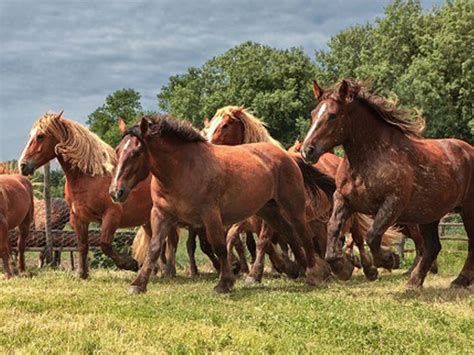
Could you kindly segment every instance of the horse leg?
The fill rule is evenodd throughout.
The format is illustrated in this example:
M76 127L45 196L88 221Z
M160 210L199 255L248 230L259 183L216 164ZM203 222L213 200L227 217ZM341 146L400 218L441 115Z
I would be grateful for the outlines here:
M238 235L236 239L234 244L239 258L240 270L243 273L248 273L249 271L247 260L245 253L245 249L242 240L240 239L240 235Z
M186 245L189 260L190 268L190 273L191 277L194 277L199 275L198 267L197 266L195 257L196 245L196 238L197 234L195 229L191 227L188 230L188 237Z
M218 209L211 211L205 216L203 216L203 221L206 231L207 237L212 247L220 262L220 280L213 290L217 293L229 293L234 283L234 278L230 266L228 262L226 244L226 232L222 223L220 211Z
M176 252L179 239L178 233L176 228L172 228L167 238L166 245L165 253L166 261L164 272L165 277L176 277Z
M29 234L30 227L31 223L31 220L32 219L28 218L20 224L19 229L19 236L17 246L19 257L19 272L24 274L25 270L25 252L26 240Z
M78 269L79 277L83 279L87 279L89 275L88 274L88 253L89 249L88 236L88 231L89 223L79 220L74 213L71 213L70 218L70 223L75 231L77 238L77 246L79 254L79 267Z
M463 221L468 238L468 255L462 270L459 275L456 279L451 282L451 287L468 287L474 283L474 200L473 202L463 207L463 211L461 213Z
M240 238L240 234L242 231L241 224L234 224L227 233L226 242L227 245L228 261L230 265L233 265L234 258L232 250L235 246L238 256L239 270L244 273L248 273L249 271L244 249L243 244Z
M374 266L372 258L370 254L366 250L364 237L360 229L360 227L356 218L353 218L352 221L351 232L353 241L357 246L359 250L360 258L361 263L364 274L367 280L372 281L376 280L378 277L378 269Z
M247 233L246 231L246 243L247 249L248 249L251 256L251 261L252 265L255 261L256 255L256 243L254 238L253 233L248 231Z
M146 292L147 285L151 274L156 267L157 260L159 257L164 246L165 241L173 226L171 219L161 213L160 209L153 207L150 214L150 219L152 230L152 235L148 252L144 262L138 273L138 275L129 287L129 294L137 294Z
M424 252L424 244L423 237L421 233L418 225L406 225L408 237L412 239L414 243L416 252L415 260L406 273L410 276L414 269L421 259ZM435 259L430 268L430 272L436 274L438 271L437 265L437 261Z
M252 284L257 282L261 282L263 275L265 256L265 254L267 247L271 242L271 235L273 232L268 224L265 222L262 224L257 243L256 258L248 275L245 281L248 284Z
M399 196L389 195L382 204L376 214L373 224L368 230L366 239L373 256L374 261L374 265L390 270L398 267L399 263L399 258L392 252L388 249L381 246L382 237L388 228L393 225L398 218L402 209Z
M329 263L332 270L340 280L346 280L351 277L354 267L352 263L344 257L341 244L342 232L347 220L351 217L352 212L348 206L344 202L342 195L337 190L333 196L334 202L333 211L329 222L328 223L328 231L327 244L325 258Z
M7 279L12 277L13 275L12 267L10 259L10 251L8 237L8 227L5 218L0 216L0 255L3 261L4 273Z
M137 271L139 267L137 261L130 256L126 254L117 252L113 246L112 243L116 229L119 227L119 223L120 217L115 213L111 212L107 213L107 211L102 220L101 228L100 241L100 246L103 253L112 259L118 268L133 271Z
M423 237L424 245L424 251L420 261L415 267L407 284L407 286L411 288L418 287L422 286L425 278L433 262L436 258L441 249L441 246L439 238L438 229L439 220L432 223L423 225L419 225L421 233Z
M201 249L204 254L207 255L213 265L213 266L217 272L220 272L220 265L219 261L216 256L211 245L208 240L206 232L203 228L198 231L198 235Z

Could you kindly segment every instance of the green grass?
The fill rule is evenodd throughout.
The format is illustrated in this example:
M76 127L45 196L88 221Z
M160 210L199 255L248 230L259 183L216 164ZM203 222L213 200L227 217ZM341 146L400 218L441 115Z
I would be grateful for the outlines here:
M349 282L330 281L326 286L316 289L307 287L303 280L294 281L267 275L261 285L249 287L239 280L232 294L223 296L213 294L212 289L216 282L216 276L210 272L193 281L186 274L187 263L182 244L178 254L179 276L172 280L161 279L149 285L148 294L130 297L126 291L134 273L111 270L93 270L89 281L78 280L72 271L33 270L33 276L0 281L0 353L15 350L24 353L52 352L56 353L71 352L89 353L96 352L161 352L184 353L190 352L311 353L472 353L474 346L474 298L468 290L448 290L449 283L460 270L466 254L442 251L439 259L440 275L429 275L423 290L407 291L404 286L406 279L400 270L392 274L382 273L380 280L370 283L358 272ZM465 243L445 242L444 249L465 249ZM207 260L200 255L199 261L204 264Z

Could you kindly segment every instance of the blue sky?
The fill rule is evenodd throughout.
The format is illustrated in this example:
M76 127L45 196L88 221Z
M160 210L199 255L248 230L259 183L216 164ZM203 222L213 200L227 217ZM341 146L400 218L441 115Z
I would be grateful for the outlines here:
M145 109L157 110L156 95L171 75L185 72L188 67L201 65L208 59L244 41L250 40L279 48L302 47L313 60L315 50L324 49L329 38L349 26L373 21L383 15L383 9L390 1L383 0L245 1L222 1L212 0L190 1L107 1L47 1L0 0L0 160L16 159L20 154L33 122L46 111L64 109L66 117L85 122L87 115L101 105L107 95L120 88L134 88L142 94L142 103ZM441 0L422 0L423 7L427 9L442 2Z

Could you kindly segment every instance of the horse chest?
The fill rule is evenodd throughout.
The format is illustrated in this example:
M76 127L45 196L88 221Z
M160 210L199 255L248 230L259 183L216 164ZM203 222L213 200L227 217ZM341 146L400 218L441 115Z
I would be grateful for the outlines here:
M373 213L376 211L378 203L378 195L375 186L373 186L361 175L352 173L348 178L342 180L339 184L339 191L342 195L345 201L355 210L367 213Z

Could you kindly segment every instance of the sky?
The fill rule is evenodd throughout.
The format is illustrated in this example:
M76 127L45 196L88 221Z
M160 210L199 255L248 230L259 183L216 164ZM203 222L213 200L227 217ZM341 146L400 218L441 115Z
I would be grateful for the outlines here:
M301 47L313 60L315 50L325 49L329 38L349 26L371 22L383 16L383 10L390 0L322 0L224 1L210 0L182 1L178 0L164 1L123 0L79 1L44 0L40 1L0 0L0 161L19 158L33 122L48 110L57 111L64 110L64 116L84 123L90 113L103 104L106 96L119 89L133 88L141 93L143 109L157 110L157 94L170 76L185 72L191 66L199 67L212 57L221 54L237 44L250 40L278 48ZM441 4L442 0L422 0L423 9L429 9L434 5Z

